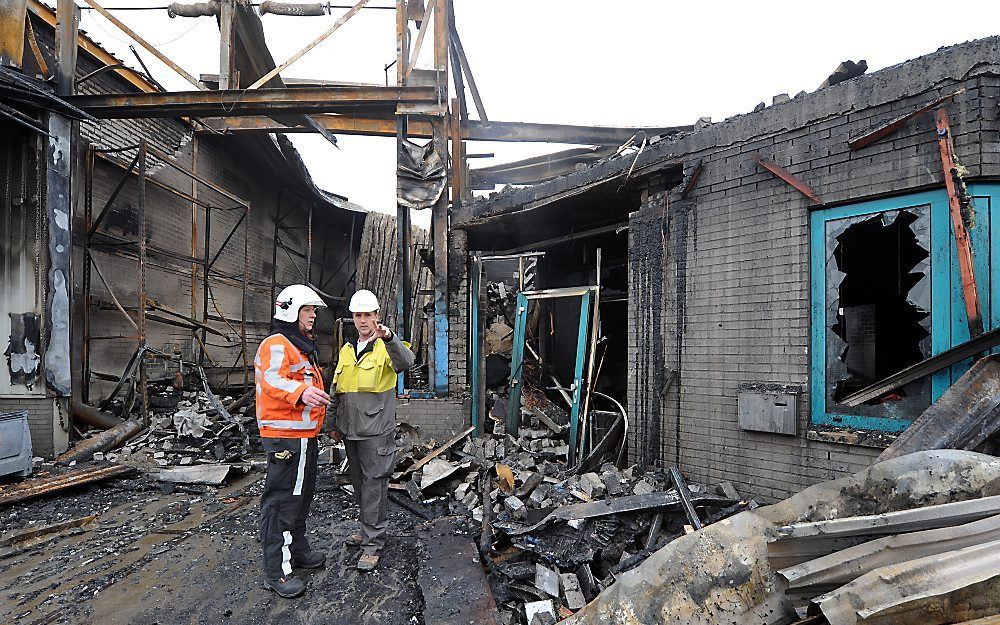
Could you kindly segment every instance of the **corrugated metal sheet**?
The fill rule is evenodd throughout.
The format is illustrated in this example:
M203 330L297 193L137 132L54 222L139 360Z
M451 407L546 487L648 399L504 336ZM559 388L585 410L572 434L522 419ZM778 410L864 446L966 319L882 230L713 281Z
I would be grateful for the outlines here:
M941 625L995 614L1000 608L1000 541L993 541L941 554L879 568L832 592L814 599L810 612L819 609L831 625L852 625L859 623L874 625Z
M31 316L43 313L43 282L45 274L45 256L43 252L44 212L41 205L43 196L39 181L37 139L33 134L5 121L0 121L0 201L3 205L0 221L0 344L7 354L0 369L0 395L45 395L44 383L39 383L41 345L27 345L21 328L31 325ZM11 342L12 326L19 330Z
M1000 540L1000 514L981 520L952 527L927 530L886 537L859 545L781 570L779 574L789 582L789 593L811 596L830 591L880 567L956 550L985 542Z

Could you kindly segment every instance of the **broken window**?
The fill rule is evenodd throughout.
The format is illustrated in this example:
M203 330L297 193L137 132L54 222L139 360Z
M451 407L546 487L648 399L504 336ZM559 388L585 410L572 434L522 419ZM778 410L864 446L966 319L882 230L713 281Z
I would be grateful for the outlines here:
M849 408L837 405L841 399L931 355L930 282L930 205L830 220L825 223L826 269L826 412L910 421L930 405L932 384L927 376L859 407Z

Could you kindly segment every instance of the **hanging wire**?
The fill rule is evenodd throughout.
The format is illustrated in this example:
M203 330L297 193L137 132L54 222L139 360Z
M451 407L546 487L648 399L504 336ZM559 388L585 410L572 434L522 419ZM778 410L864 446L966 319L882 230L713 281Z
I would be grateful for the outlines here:
M160 10L166 10L170 7L167 4L160 6L144 6L138 7L134 6L102 7L105 11L137 11ZM396 6L366 6L362 9L391 10L395 10ZM329 8L340 9L350 9L355 7L353 5L326 4L325 6ZM257 2L252 2L247 5L254 7L259 7L261 3ZM92 7L79 7L83 10L96 10Z

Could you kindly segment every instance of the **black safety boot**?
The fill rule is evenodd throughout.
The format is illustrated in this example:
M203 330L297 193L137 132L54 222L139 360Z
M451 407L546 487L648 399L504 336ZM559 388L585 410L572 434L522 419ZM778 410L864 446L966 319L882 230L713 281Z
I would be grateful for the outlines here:
M268 588L284 598L293 598L302 594L306 588L305 582L298 578L293 576L281 577L277 579L264 579L264 585Z
M292 561L293 566L303 568L312 569L324 567L326 560L326 555L315 551L310 551L308 554L293 556Z

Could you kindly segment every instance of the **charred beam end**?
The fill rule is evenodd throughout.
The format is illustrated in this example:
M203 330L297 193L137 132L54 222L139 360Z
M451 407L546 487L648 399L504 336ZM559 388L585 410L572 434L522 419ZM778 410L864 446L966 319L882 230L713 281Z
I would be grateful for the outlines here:
M893 119L856 138L849 140L848 144L851 150L859 150L875 143L899 129L909 120L942 104L965 92L967 90L963 88L937 99L911 112Z
M770 161L762 158L760 154L756 152L750 155L754 161L777 177L797 190L816 204L823 204L822 201L811 188L797 177L787 170Z
M702 523L693 504L692 498L692 494L683 476L677 467L672 467L670 470L671 479L679 495L686 515L692 526L696 530L702 529Z
M70 96L66 98L76 106L99 118L143 118L197 116L223 117L288 113L318 113L369 107L384 107L392 113L399 104L433 104L437 102L437 91L435 87L384 87L347 86L285 89L166 92Z

